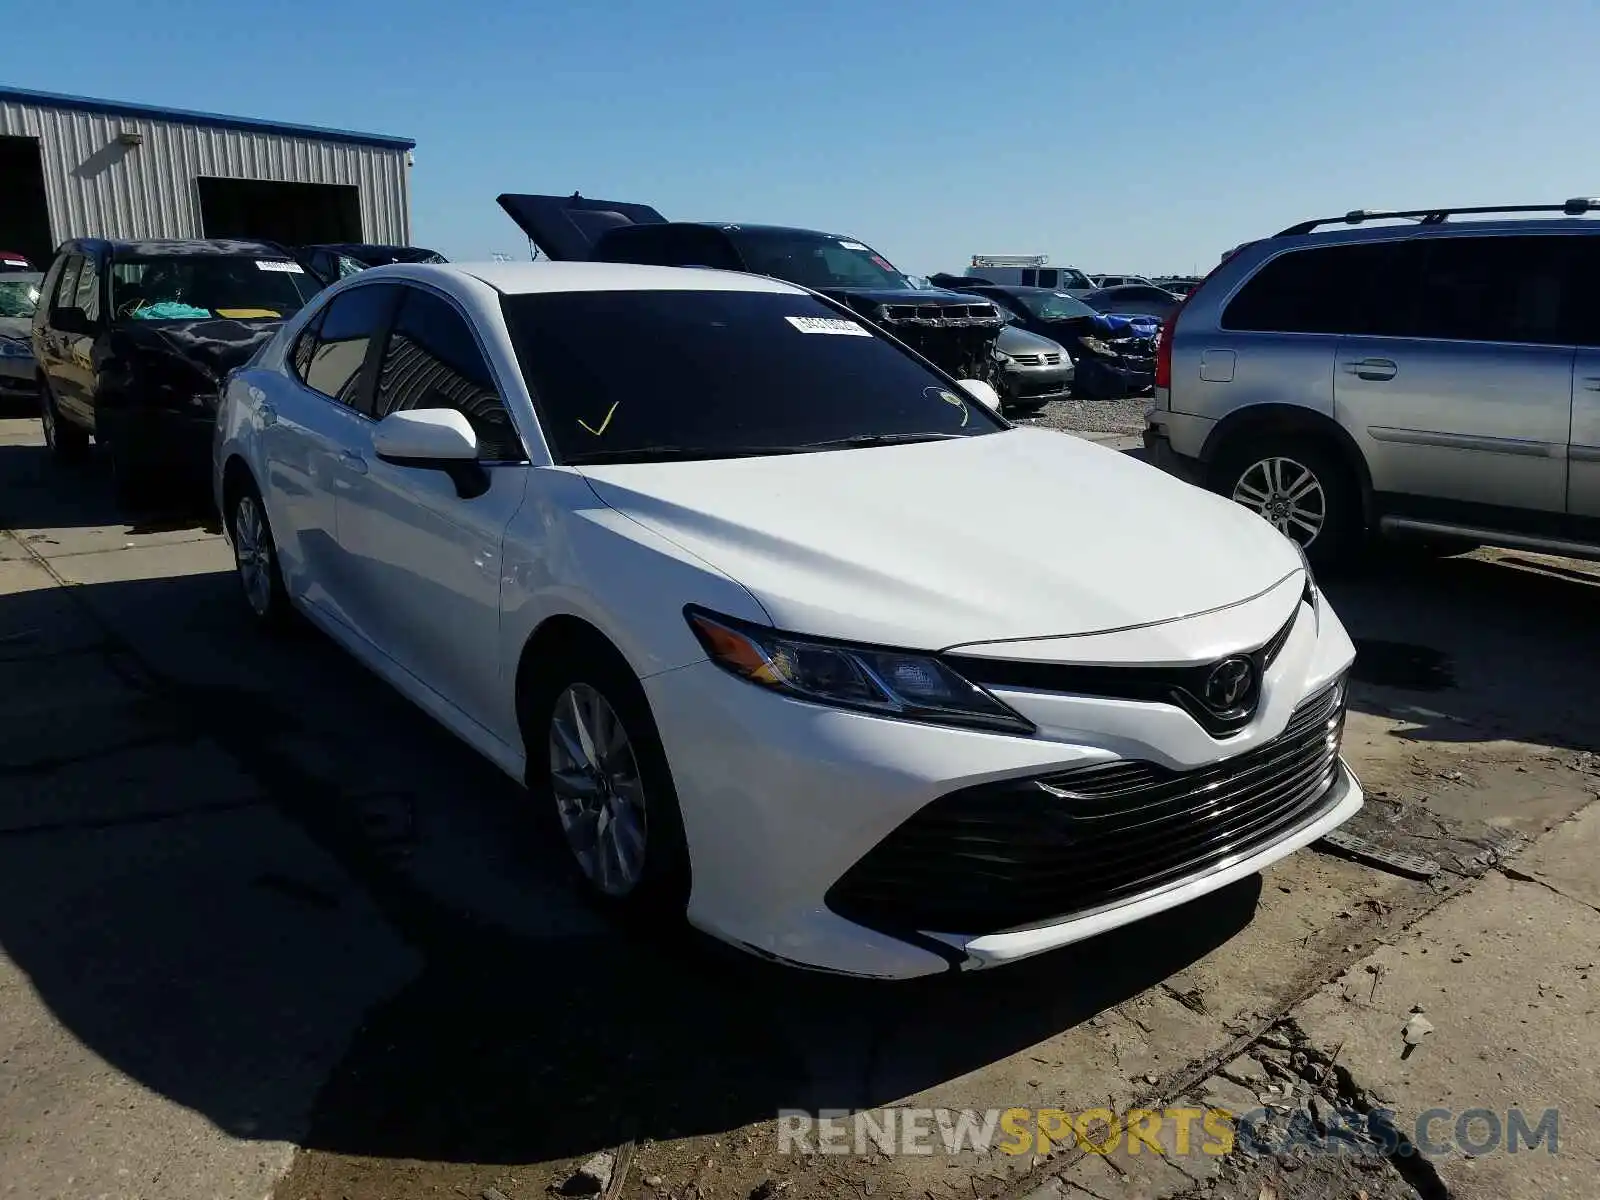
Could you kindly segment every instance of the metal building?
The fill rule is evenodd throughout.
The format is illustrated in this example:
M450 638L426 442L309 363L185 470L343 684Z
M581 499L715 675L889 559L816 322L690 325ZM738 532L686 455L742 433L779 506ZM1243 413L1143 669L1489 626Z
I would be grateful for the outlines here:
M409 176L414 140L0 87L0 249L19 251L41 265L49 260L56 245L70 237L145 238L253 237L297 245L320 242L410 243Z

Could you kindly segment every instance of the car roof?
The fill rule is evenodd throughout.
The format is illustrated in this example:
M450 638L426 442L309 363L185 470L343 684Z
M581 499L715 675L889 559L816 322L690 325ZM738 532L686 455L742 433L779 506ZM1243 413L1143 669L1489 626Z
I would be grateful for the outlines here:
M1510 218L1475 220L1451 220L1430 224L1402 221L1391 223L1336 226L1304 233L1285 233L1261 239L1261 244L1275 246L1288 245L1311 246L1378 240L1460 236L1474 234L1518 234L1529 236L1544 234L1585 235L1600 234L1600 221L1583 217L1560 217L1556 218Z
M583 291L710 291L805 295L807 290L777 279L745 273L698 268L588 262L542 261L527 263L507 262L385 265L363 273L357 278L398 277L428 282L463 277L479 280L505 294L522 294Z
M287 258L292 257L286 249L273 243L249 239L145 239L141 240L82 238L70 241L66 246L81 251L106 251L115 258L130 257L252 256Z

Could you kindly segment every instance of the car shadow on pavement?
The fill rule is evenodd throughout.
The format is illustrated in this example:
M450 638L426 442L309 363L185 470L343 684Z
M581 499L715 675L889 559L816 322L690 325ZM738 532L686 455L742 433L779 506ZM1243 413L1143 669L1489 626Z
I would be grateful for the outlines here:
M156 489L149 502L135 509L119 503L114 495L110 468L105 456L92 446L86 459L70 463L57 462L44 445L0 445L0 480L5 480L0 502L0 523L6 528L22 531L123 526L130 536L201 528L220 533L220 526L210 494L202 484L190 479Z
M1322 581L1326 594L1357 644L1352 707L1406 722L1405 737L1415 741L1474 742L1510 739L1560 749L1588 750L1600 745L1600 715L1589 702L1589 673L1580 666L1600 660L1600 623L1593 617L1600 603L1600 566L1594 574L1525 556L1463 555L1438 559L1399 545L1378 554L1362 572Z
M1253 919L1260 880L1249 879L1168 915L1001 971L904 983L860 983L750 959L672 923L624 928L574 900L563 852L542 835L521 791L316 633L268 639L248 628L229 574L203 574L0 597L0 624L91 619L98 638L46 638L29 654L0 664L23 697L30 682L80 675L86 692L50 712L74 722L76 756L8 759L10 783L30 790L42 819L0 835L0 946L50 1012L87 1049L144 1086L241 1137L279 1139L352 1155L456 1162L536 1162L584 1153L631 1138L696 1135L772 1118L780 1108L849 1108L885 1103L943 1083L1061 1032L1167 977L1223 944ZM128 755L161 753L142 775L128 765ZM50 707L49 689L32 686L34 705Z

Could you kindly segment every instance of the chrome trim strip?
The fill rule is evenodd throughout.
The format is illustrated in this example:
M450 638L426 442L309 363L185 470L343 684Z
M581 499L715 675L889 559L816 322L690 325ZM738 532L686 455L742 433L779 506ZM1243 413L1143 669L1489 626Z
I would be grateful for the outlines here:
M1595 446L1573 443L1568 446L1567 456L1569 461L1590 463L1595 462L1600 462L1600 446Z
M1561 458L1565 452L1565 446L1544 442L1521 439L1499 438L1480 435L1468 435L1380 426L1368 426L1366 432L1376 440L1385 442L1473 450L1522 456Z

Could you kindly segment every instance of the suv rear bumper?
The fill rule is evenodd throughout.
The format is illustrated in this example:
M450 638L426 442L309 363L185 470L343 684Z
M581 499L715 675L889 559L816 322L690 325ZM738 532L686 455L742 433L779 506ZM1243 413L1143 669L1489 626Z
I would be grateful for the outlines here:
M1205 466L1200 460L1178 453L1173 447L1167 432L1154 419L1148 419L1143 435L1148 462L1165 472L1197 486L1204 486Z
M1203 456L1205 447L1216 424L1213 419L1173 411L1165 406L1166 396L1158 391L1155 404L1146 411L1145 445L1150 462L1166 472L1197 486L1206 486L1207 464Z

